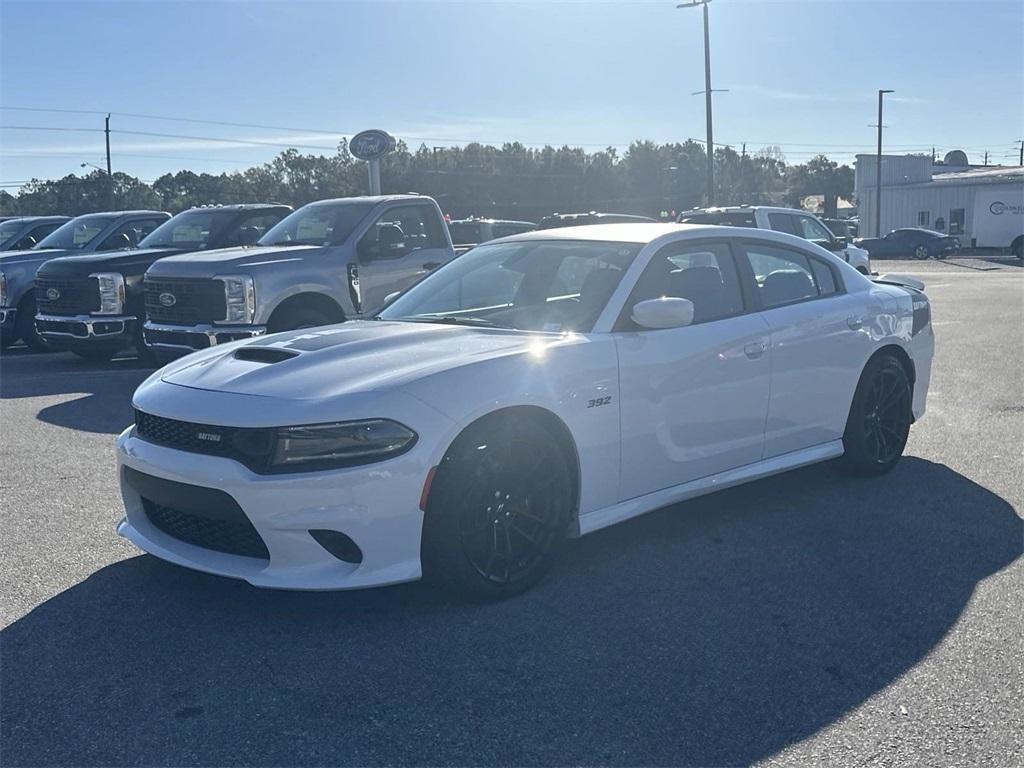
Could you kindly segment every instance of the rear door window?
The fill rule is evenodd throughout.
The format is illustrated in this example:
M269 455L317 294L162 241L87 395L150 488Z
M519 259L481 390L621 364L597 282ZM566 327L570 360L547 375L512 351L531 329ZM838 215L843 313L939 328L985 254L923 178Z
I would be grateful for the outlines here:
M744 255L753 273L763 309L767 309L816 298L823 293L836 293L834 276L829 291L819 291L819 285L809 257L796 251L768 244L747 242L743 245Z
M768 215L769 225L772 230L794 235L799 237L803 236L794 222L792 214L784 213L770 212Z

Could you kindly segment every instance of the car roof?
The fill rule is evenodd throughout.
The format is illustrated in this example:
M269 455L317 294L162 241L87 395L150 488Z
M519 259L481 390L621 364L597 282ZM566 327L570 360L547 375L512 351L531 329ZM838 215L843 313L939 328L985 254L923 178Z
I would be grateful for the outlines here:
M784 207L761 205L738 205L736 206L721 206L702 208L697 208L681 212L680 217L688 214L707 213L731 213L745 211L755 211L760 210L769 212L786 213L796 213L804 215L817 216L813 212L804 210Z
M132 216L157 215L163 215L167 216L171 215L163 211L149 210L127 210L123 211L105 211L92 213L82 214L74 218L97 217L113 219L121 217Z
M426 196L414 194L397 194L393 195L367 196L358 196L328 199L315 201L307 204L308 207L351 202L359 202L375 204L396 201L422 201L433 203L432 198Z
M71 217L60 215L41 215L39 216L19 216L5 217L3 221L15 221L27 223L37 223L58 222L69 221Z
M291 210L291 206L281 203L241 203L239 204L233 204L197 206L192 207L182 212L193 211L209 211L213 212L220 211L236 212L239 211L269 209L279 209L283 208Z

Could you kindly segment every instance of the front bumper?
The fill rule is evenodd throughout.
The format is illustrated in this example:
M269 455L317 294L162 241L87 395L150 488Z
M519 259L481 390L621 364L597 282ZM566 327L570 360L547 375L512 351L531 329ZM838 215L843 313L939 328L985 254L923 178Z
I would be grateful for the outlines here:
M106 347L119 348L133 344L137 318L133 316L93 316L89 315L61 316L37 314L35 318L36 331L52 346L58 349L62 348L69 349Z
M420 544L423 516L417 505L429 464L428 451L418 448L388 461L346 469L289 475L257 475L231 459L185 452L153 444L134 437L131 426L117 439L118 470L127 517L118 524L117 532L146 551L165 560L200 571L241 579L255 586L299 590L334 590L386 585L420 578ZM224 492L237 504L265 545L270 558L242 556L187 543L157 527L147 513L143 498L124 468L161 480L188 485L201 492ZM310 530L337 531L349 537L361 549L362 561L358 564L338 559L312 537Z
M143 335L146 346L156 350L164 350L174 352L189 352L206 349L221 344L254 337L266 334L267 330L266 326L230 326L210 325L184 326L161 324L148 321L143 325Z

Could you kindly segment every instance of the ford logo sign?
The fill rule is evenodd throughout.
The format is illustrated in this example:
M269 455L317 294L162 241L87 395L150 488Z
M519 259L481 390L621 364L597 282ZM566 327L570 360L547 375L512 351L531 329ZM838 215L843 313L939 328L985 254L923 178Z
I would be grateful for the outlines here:
M396 145L396 141L393 136L382 130L372 129L358 133L350 139L348 147L352 155L358 159L366 161L376 160L382 157L394 149Z
M990 212L995 215L1001 215L1006 211L1007 207L1005 203L1001 201L994 201L989 207Z
M51 287L46 290L45 294L46 298L50 301L55 301L60 298L61 294L59 290Z
M173 293L168 292L164 292L159 295L158 299L161 305L165 307L173 307L176 303L176 298Z

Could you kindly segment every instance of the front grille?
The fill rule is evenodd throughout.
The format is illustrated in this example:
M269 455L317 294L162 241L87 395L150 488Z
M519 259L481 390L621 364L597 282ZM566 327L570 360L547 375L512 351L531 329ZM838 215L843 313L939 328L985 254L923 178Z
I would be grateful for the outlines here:
M150 499L143 498L143 507L147 517L154 526L171 537L192 545L224 553L254 558L269 559L269 553L264 542L249 520L242 515L240 519L230 520L205 516L201 513L187 512L158 504Z
M157 416L135 410L135 435L148 442L189 452L218 456L234 459L256 472L265 472L270 460L274 442L274 430L262 428L239 428L182 421Z
M223 320L226 315L226 302L223 282L219 280L184 278L151 278L147 276L144 281L144 292L146 313L149 320L180 325L207 324Z
M78 278L48 278L44 276L37 276L35 283L36 306L39 313L60 316L70 316L88 314L100 310L98 282L95 278L82 277Z
M221 552L253 558L269 559L269 553L257 530L232 496L219 489L183 483L147 474L128 467L123 467L123 480L141 499L144 513L152 525L167 535L192 545Z

